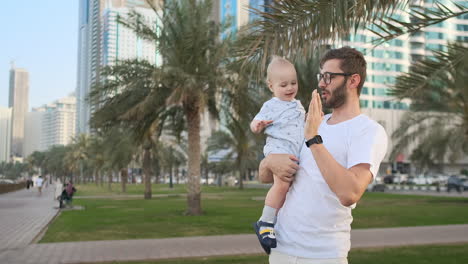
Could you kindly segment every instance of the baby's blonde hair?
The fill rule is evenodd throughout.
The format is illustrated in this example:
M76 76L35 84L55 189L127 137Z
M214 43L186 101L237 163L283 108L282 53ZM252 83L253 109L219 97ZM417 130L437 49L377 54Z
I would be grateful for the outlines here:
M294 67L294 65L288 60L284 58L277 55L273 55L271 60L267 68L267 74L266 81L268 85L269 80L270 82L272 72L274 67L278 65L281 66L290 65Z

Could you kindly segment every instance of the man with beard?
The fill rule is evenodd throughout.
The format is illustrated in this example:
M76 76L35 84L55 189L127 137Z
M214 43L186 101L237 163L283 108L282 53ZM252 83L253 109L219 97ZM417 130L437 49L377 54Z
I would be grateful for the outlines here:
M375 177L387 148L387 136L383 127L360 112L359 97L366 75L366 62L361 52L348 47L328 51L320 61L319 86L322 91L322 99L316 90L313 91L304 132L305 142L298 157L286 154L271 154L262 161L259 170L261 182L273 182L272 174L276 175L282 180L288 182L295 181L288 193L284 204L277 217L276 230L277 246L270 255L270 263L316 263L339 264L348 263L347 256L350 246L350 236L352 217L351 211ZM322 115L322 100L324 106L333 110L332 114Z

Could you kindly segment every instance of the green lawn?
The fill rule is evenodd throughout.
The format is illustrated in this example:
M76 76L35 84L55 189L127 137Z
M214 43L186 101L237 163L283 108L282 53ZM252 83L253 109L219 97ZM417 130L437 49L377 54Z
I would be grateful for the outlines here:
M351 250L348 260L350 264L439 264L464 264L468 263L468 244L456 244L454 245L442 245L420 246L402 247L378 249L367 249ZM148 262L110 262L113 264L200 264L216 264L220 263L233 264L268 264L268 259L266 255L260 256L238 256L205 258L169 260Z
M50 226L41 242L86 241L97 240L158 238L190 236L213 235L251 233L251 223L259 218L263 205L263 200L253 200L254 197L263 197L266 193L267 189L247 189L243 191L232 188L209 187L202 195L202 206L205 214L198 216L184 216L186 197L171 197L155 198L151 200L115 198L116 199L75 199L73 204L84 206L86 210L74 211L64 211ZM456 198L413 196L396 195L381 193L366 193L361 201L353 212L354 218L353 228L391 227L404 226L459 224L468 223L468 198Z
M78 192L76 193L76 197L85 196L94 196L135 195L141 195L143 198L144 188L144 184L126 184L127 192L122 194L121 189L121 183L111 183L111 190L108 189L106 184L102 187L91 184L77 185ZM174 184L172 190L168 184L152 184L152 191L154 195L163 194L186 193L186 185L182 184ZM218 193L224 190L237 190L237 187L222 187L202 185L202 193Z
M242 191L230 188L223 188L217 193L209 192L202 194L202 206L205 213L201 216L185 216L186 202L186 197L171 197L155 198L151 200L118 198L114 199L74 199L73 204L84 206L86 210L70 211L64 211L49 227L46 234L40 242L55 242L101 240L148 238L159 238L170 237L251 233L251 223L258 219L263 204L262 200L254 201L251 197L261 197L266 194L267 189L249 189Z
M390 227L413 226L455 224L464 224L468 223L468 198L458 197L445 197L423 196L377 193L366 193L353 211L354 220L352 227L357 228Z

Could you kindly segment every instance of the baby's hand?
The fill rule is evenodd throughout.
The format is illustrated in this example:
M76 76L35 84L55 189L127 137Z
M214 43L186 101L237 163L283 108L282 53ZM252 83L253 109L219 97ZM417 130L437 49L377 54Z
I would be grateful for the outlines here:
M259 133L267 126L273 123L273 120L253 120L250 126L253 133Z

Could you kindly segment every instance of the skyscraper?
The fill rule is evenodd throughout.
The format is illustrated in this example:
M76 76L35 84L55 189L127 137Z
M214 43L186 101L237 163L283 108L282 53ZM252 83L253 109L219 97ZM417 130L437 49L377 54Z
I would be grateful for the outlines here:
M34 108L26 115L26 125L24 151L26 157L34 151L45 151L53 145L66 145L70 143L75 134L76 114L76 98L73 94L42 106Z
M116 60L121 59L144 58L151 62L157 63L158 57L154 45L141 39L128 29L122 25L117 23L117 16L120 15L124 16L134 9L143 14L146 19L150 21L156 21L156 15L149 7L145 0L80 0L79 15L79 33L78 56L77 86L76 90L77 102L77 116L76 133L90 133L89 122L92 111L92 107L86 102L86 98L90 91L92 86L100 82L100 71L103 66L113 64ZM154 0L155 4L160 0Z
M0 162L5 162L9 161L10 154L11 134L11 119L12 109L10 108L0 107Z
M11 142L11 147L10 156L15 157L23 157L24 124L26 114L28 110L29 90L29 73L24 69L16 68L12 65L10 72L10 80L9 101L9 105L12 109Z

